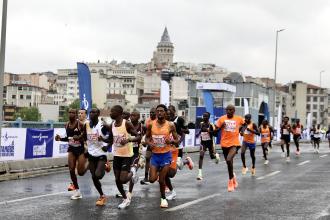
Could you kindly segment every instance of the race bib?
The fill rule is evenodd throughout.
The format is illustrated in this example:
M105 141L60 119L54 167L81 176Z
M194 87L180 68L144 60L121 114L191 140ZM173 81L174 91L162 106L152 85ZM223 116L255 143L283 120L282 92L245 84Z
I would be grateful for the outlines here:
M210 135L208 132L201 132L201 137L202 141L207 141L211 140Z
M225 120L225 126L224 130L228 132L235 132L236 130L237 125L236 121L230 120Z
M283 129L283 133L284 135L288 135L289 133L288 129Z
M69 137L68 140L69 138L68 144L71 146L77 147L81 146L81 143L78 141L76 141L72 138L74 137Z
M119 135L113 136L113 143L115 147L122 147L126 145L122 145L121 142L121 141L126 139L125 135L123 134L121 135Z
M98 136L97 132L96 134L87 134L87 139L90 141L98 141L99 134Z
M152 135L153 143L158 147L165 147L165 135Z
M267 134L261 134L262 139L263 138L267 138L269 136L268 132Z

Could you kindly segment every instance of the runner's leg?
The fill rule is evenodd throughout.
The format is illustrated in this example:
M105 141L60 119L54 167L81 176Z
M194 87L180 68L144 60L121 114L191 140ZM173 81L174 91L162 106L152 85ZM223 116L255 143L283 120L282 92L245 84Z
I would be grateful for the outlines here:
M78 183L77 181L77 177L75 171L76 167L77 157L72 153L74 152L68 152L68 165L71 179L73 184L75 188L75 189L79 189Z

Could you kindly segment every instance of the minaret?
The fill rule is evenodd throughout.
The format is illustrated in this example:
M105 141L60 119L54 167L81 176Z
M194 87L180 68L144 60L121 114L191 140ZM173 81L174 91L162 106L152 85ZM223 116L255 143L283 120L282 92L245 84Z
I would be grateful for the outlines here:
M153 61L155 67L161 67L170 66L173 62L174 48L173 44L170 39L167 29L167 27L165 27L163 34L160 41L157 46L157 51L154 52Z

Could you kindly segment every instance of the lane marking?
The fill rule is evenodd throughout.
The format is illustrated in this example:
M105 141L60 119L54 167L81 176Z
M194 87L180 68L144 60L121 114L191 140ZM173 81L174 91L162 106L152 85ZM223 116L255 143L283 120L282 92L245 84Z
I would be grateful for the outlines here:
M322 158L328 156L327 154L323 155L319 157Z
M275 171L273 172L268 174L264 176L258 177L257 180L261 180L266 178L269 177L276 175L282 171Z
M222 195L219 193L217 194L215 194L208 196L195 200L185 203L182 204L178 206L165 210L166 211L168 212L175 211L182 209L183 209L190 206L198 203L209 199L215 197Z
M310 162L310 160L309 160L302 162L296 165L300 166L306 164Z
M13 203L25 201L30 200L46 197L57 195L63 194L67 194L69 192L57 192L59 193L54 193L41 195L37 196L27 197L19 199L11 200L0 202L0 205L5 205Z

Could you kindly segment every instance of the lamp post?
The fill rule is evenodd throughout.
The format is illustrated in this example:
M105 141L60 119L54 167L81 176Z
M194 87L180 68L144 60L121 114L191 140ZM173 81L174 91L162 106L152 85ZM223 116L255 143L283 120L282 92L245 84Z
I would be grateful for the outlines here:
M326 72L324 71L326 70L322 70L321 72L320 70L320 74L319 72L320 76L319 81L320 79L319 85L321 89L322 86L321 81L322 73Z
M1 132L3 116L3 91L4 77L5 57L6 36L6 32L7 16L7 8L8 0L3 0L2 21L1 36L1 40L0 59L0 96L1 94L0 101L0 144L1 142Z
M275 121L276 105L276 86L277 70L277 61L278 45L278 36L279 32L281 32L285 30L286 29L281 29L276 31L276 40L275 57L275 63L274 80L274 95L273 112L273 126L275 129Z

